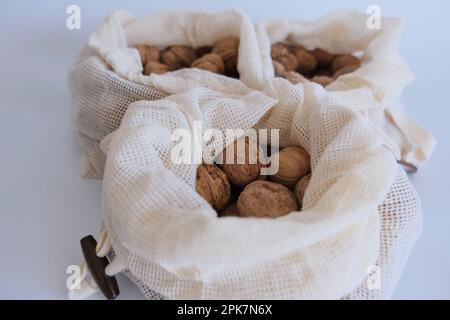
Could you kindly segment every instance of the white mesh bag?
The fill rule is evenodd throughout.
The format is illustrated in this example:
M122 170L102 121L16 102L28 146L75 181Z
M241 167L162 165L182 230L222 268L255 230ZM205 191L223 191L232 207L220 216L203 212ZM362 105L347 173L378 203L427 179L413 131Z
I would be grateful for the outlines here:
M266 76L271 80L266 93L274 98L281 97L289 104L291 97L297 95L296 91L302 88L307 92L310 86L315 87L314 97L324 106L331 101L338 101L347 107L359 112L370 124L379 135L385 139L384 144L397 158L418 167L422 165L430 156L435 144L434 138L405 115L399 99L403 88L412 81L413 77L408 66L398 53L398 44L403 23L397 18L382 18L380 30L369 30L366 25L368 16L357 12L341 12L326 16L314 22L287 21L281 19L259 23L256 28L259 39ZM346 298L361 299L389 298L394 290L410 251L418 236L421 228L421 213L418 197L401 169L383 203L379 207L381 229L380 238L380 250L377 263L367 268L368 278ZM274 72L270 55L270 44L282 41L293 44L301 44L310 49L321 48L336 54L358 52L362 54L362 67L354 73L342 76L324 89L315 84L291 85L280 79L274 79ZM262 121L262 127L275 127L293 117L290 112L279 112ZM291 130L281 136L286 141L292 141ZM369 282L378 277L380 284L375 286Z
M305 199L305 210L274 220L260 219L218 218L216 213L195 191L196 165L173 165L170 154L173 143L170 136L174 128L191 128L193 119L203 119L205 128L228 128L227 120L217 115L226 114L233 102L223 103L221 93L204 89L207 93L199 96L200 89L153 102L138 102L130 105L119 129L108 139L104 147L108 155L104 179L104 218L109 240L116 254L113 264L120 269L126 269L149 288L169 298L200 299L226 298L231 299L282 298L341 298L363 282L368 267L374 264L378 258L380 226L378 207L388 193L398 174L398 167L393 153L384 146L384 141L365 118L334 100L317 103L306 95L322 89L315 86L297 89L296 96L290 96L290 104L279 103L269 112L290 129L291 142L304 146L312 155L313 177ZM280 116L284 113L290 113L293 125ZM301 108L289 108L299 102L303 102ZM242 104L236 100L236 110ZM209 112L214 112L213 123Z
M381 18L380 29L369 29L367 15L354 11L333 13L313 22L292 21L281 19L259 22L256 27L266 77L270 79L274 78L274 71L270 54L270 44L278 42L284 42L292 44L300 44L309 49L321 48L334 54L358 53L362 54L362 67L354 72L340 77L327 87L327 91L333 92L335 97L340 97L348 101L347 106L355 110L359 110L380 130L389 137L390 147L398 159L419 167L430 157L435 145L435 140L430 134L408 118L403 109L399 99L403 90L414 78L408 66L398 52L399 41L402 30L402 20L397 18Z
M176 12L155 14L139 20L125 11L118 11L107 17L95 33L90 37L88 45L79 56L70 73L69 86L72 97L74 122L77 130L82 151L82 175L91 178L102 178L105 159L105 155L100 149L100 141L118 128L124 113L130 103L141 100L158 100L170 94L158 87L156 76L142 76L142 67L137 50L130 48L139 44L145 44L163 47L176 44L198 47L211 45L228 36L235 36L241 39L238 61L238 69L241 80L257 88L262 75L257 73L262 68L254 68L254 64L259 64L259 53L253 26L248 17L236 9L218 13L196 12ZM176 88L177 92L185 89L181 83Z
M421 228L421 213L418 197L397 161L407 154L420 165L432 150L432 138L422 130L417 140L396 123L393 116L385 117L386 109L397 104L402 89L411 79L410 70L397 54L398 21L389 19L382 20L390 26L380 31L367 31L360 27L366 16L354 13L339 13L322 19L315 23L292 23L279 21L257 24L258 43L261 55L254 57L253 75L245 82L196 70L184 70L143 80L144 85L152 84L169 95L157 101L138 101L129 105L119 129L102 141L102 150L107 156L103 185L103 208L107 247L111 246L114 252L107 274L125 271L149 298L200 299L381 299L390 297ZM170 137L175 129L184 128L192 133L197 121L201 122L204 129L251 128L281 129L281 146L295 144L304 147L311 155L313 176L305 195L303 210L277 219L263 219L230 217L222 218L195 192L196 164L175 164L170 156L174 143ZM296 40L306 45L319 46L332 52L364 50L363 67L354 74L342 77L326 90L315 83L292 85L282 78L274 78L269 56L270 42L294 38L292 30L275 38L274 26L295 27L302 36ZM195 143L204 145L205 158L214 149L198 136ZM411 150L419 148L420 152L404 153L408 148L398 147L408 141ZM320 43L308 43L307 39L321 39Z

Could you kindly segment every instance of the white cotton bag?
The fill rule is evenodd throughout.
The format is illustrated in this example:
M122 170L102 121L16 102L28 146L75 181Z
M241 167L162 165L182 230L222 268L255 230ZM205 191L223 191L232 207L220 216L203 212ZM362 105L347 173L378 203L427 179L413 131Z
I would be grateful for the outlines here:
M93 126L81 133L95 143L95 152L90 151L89 163L94 172L101 173L106 156L103 185L104 227L114 253L108 275L124 271L141 289L148 298L191 299L386 299L391 295L421 228L421 211L418 197L397 160L404 159L421 166L431 152L435 141L423 130L416 126L402 113L399 100L402 90L412 79L412 74L397 52L400 23L394 19L383 19L385 30L368 31L361 27L367 16L353 12L336 13L311 23L279 21L257 23L256 29L248 28L249 20L240 12L230 11L221 15L173 13L138 22L121 11L110 17L91 39L89 49L97 52L93 57L109 71L108 78L133 83L133 97L126 96L113 128L107 118L102 118L109 127ZM304 199L303 210L277 219L218 217L216 213L195 190L197 164L174 163L171 153L176 142L172 138L175 130L184 129L193 135L195 144L202 145L205 159L217 154L217 148L193 133L199 122L203 129L280 129L280 145L300 145L311 154L312 177ZM131 45L143 43L165 46L171 44L211 45L224 36L227 16L240 22L241 27L231 28L233 35L240 34L241 42L239 61L240 80L193 69L188 69L157 76L142 76L137 51L125 48L123 38ZM313 48L320 47L335 53L360 51L364 52L362 69L338 79L326 89L314 83L292 85L284 79L274 77L270 56L270 43L286 40ZM96 96L95 85L83 90L94 90L90 95L77 93L84 83L79 67L85 63L85 74L90 68L86 61L74 67L72 82L75 99L89 101L88 96ZM168 37L157 37L138 30L170 30ZM197 26L204 24L209 26L217 23L221 27L210 33ZM117 40L103 34L114 34L122 28L126 31ZM104 155L98 162L92 160L99 151ZM150 88L162 93L159 97L149 92ZM178 30L174 20L184 27Z
M247 105L239 112L243 98L230 98L219 90L211 91L200 88L153 102L136 102L129 107L120 127L110 138L104 146L108 156L105 170L103 199L105 226L116 255L126 269L149 288L170 299L318 299L336 299L348 294L363 282L368 267L376 263L379 250L380 218L377 210L394 182L399 170L394 154L384 146L384 140L363 116L336 101L314 100L304 92L314 93L322 88L312 86L297 91L299 99L293 105L303 102L300 108L290 108L285 104L274 105L266 114L279 114L277 125L290 131L291 143L301 145L310 152L312 158L313 178L306 194L304 210L275 220L265 219L217 218L217 214L195 191L196 165L174 164L169 155L174 142L170 138L174 128L192 129L192 119L203 120L205 128L228 128L227 120L221 117L232 107L238 113L235 119L246 119ZM286 111L291 117L281 117Z
M414 79L408 66L398 53L398 46L402 25L400 19L390 18L382 18L380 30L369 30L366 25L367 15L351 11L334 13L313 22L288 21L280 19L258 23L256 28L262 53L262 58L267 79L266 94L282 101L284 108L279 108L260 122L261 127L279 127L279 124L294 119L281 136L285 143L293 143L300 136L293 136L292 128L305 120L294 118L295 110L299 104L305 106L305 95L324 107L333 108L337 104L358 112L372 129L377 134L384 140L383 144L396 158L419 167L429 158L435 144L434 138L406 116L399 99L404 88ZM393 292L411 250L420 232L422 223L419 199L403 171L399 170L389 192L378 208L380 219L380 246L377 263L367 268L367 279L347 297L361 299L389 298ZM283 79L275 78L270 53L270 45L277 42L285 42L289 44L300 44L309 49L321 48L335 54L358 53L362 58L362 67L355 72L339 77L336 81L324 88L314 83L292 85ZM321 133L324 137L328 136L327 128L323 126ZM310 143L309 138L301 136L301 143ZM330 121L338 121L338 117L332 117Z
M285 42L289 44L300 44L309 49L320 48L334 54L356 53L362 56L362 66L354 72L340 77L326 88L329 94L346 101L347 106L366 115L377 128L389 137L390 147L398 159L419 167L430 157L435 145L435 140L429 133L407 117L400 101L400 97L404 88L413 81L414 77L408 65L400 55L398 50L400 38L403 27L401 19L395 18L382 18L380 22L380 29L373 29L368 27L368 15L355 11L345 11L330 14L312 22L294 21L279 19L259 22L256 27L265 75L268 80L268 87L274 78L274 71L270 54L270 45L277 42Z
M105 157L99 146L101 140L118 128L124 113L130 103L141 100L157 100L171 94L185 91L190 79L177 82L170 92L164 91L159 87L158 75L143 76L143 70L138 51L132 48L140 43L164 48L170 45L189 45L195 47L210 46L229 36L240 37L238 64L240 79L250 87L260 88L262 79L262 69L256 37L252 23L245 14L237 10L229 10L217 13L201 12L172 12L155 14L139 19L124 11L117 11L106 18L98 29L91 35L88 45L80 54L69 75L69 86L73 103L73 116L82 152L82 176L102 179ZM209 77L209 73L203 73L202 77Z

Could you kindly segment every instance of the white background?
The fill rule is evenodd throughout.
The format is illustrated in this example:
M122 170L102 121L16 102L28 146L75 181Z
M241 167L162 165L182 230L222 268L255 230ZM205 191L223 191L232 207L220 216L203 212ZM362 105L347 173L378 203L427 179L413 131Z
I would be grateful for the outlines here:
M450 299L450 177L448 165L450 165L450 62L449 20L450 4L447 0L409 1L244 1L240 0L214 1L79 1L15 1L1 0L0 5L0 112L0 298L55 299L66 299L65 270L68 265L78 263L81 257L78 240L85 235L98 233L101 213L101 182L85 180L79 177L79 152L70 119L70 102L67 89L67 72L77 53L87 41L88 36L108 13L122 7L139 16L162 10L184 10L241 8L254 19L281 17L311 20L337 9L356 9L364 12L370 4L380 5L383 15L400 16L405 19L405 30L400 51L409 62L417 77L417 81L405 90L403 100L410 115L433 133L438 141L438 146L430 162L416 175L411 178L422 199L424 215L423 233L412 254L394 297L398 299ZM82 31L70 31L65 28L66 9L69 4L78 4L82 11ZM120 277L121 299L141 298L140 293L126 278Z

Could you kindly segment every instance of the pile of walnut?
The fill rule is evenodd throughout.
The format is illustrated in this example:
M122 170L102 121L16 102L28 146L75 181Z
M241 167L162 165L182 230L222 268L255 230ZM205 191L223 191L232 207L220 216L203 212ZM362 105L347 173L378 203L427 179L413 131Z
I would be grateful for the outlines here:
M270 176L262 176L260 171L262 167L261 161L262 149L255 143L250 143L245 139L245 158L241 157L242 161L238 160L237 151L237 142L227 147L222 154L223 159L226 159L226 153L229 148L234 148L235 164L204 164L199 166L196 179L196 191L218 212L220 217L230 216L272 218L280 217L301 209L304 195L311 176L310 156L303 148L295 146L286 147L270 157L271 162L277 161L279 165L278 174ZM258 159L257 164L250 164L249 159Z
M332 83L339 77L345 74L352 73L362 66L360 60L355 56L351 54L339 55L334 55L322 49L316 49L311 51L307 50L301 45L289 45L281 43L272 44L271 53L276 78L277 77L282 77L294 84L301 83L305 83L311 81L319 84L325 87Z
M239 39L234 37L229 37L220 41L213 47L202 47L195 49L189 46L178 45L168 46L165 50L161 50L153 46L139 45L137 48L139 52L144 69L144 75L156 74L160 74L185 68L194 68L206 70L214 73L221 74L231 77L239 78L237 67L237 62L239 47Z

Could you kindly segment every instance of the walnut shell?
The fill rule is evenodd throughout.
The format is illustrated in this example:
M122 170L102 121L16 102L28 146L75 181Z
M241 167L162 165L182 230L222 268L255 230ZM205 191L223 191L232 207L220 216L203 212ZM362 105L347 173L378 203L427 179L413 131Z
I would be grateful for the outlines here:
M350 54L346 54L348 55L340 55L335 58L332 64L332 71L336 73L337 72L343 68L349 66L357 66L358 68L362 65L361 64L360 60L356 57Z
M225 66L225 74L229 76L234 76L238 75L237 65L238 61L239 47L240 43L240 39L235 37L228 37L223 39L216 44L213 49L213 53L218 54L222 59Z
M213 208L217 210L221 210L227 206L229 202L231 195L231 188L226 174L215 165L209 164L204 164L199 166L197 170L196 185L196 190Z
M226 59L235 54L235 53L239 48L240 41L239 38L233 37L227 37L217 42L213 49L213 52L219 55L224 59Z
M288 46L282 43L276 43L271 46L271 56L273 60L279 60L279 58L283 57L289 54L289 50Z
M157 74L162 74L166 73L170 71L170 68L166 65L156 61L150 61L146 63L144 69L144 75Z
M288 71L285 76L287 80L293 84L304 83L310 82L309 81L309 80L299 73L294 71Z
M317 62L314 56L306 50L302 48L298 47L294 47L292 51L297 60L297 66L296 70L302 74L304 75L308 75L309 74L316 69L317 65Z
M309 184L311 178L311 174L308 174L299 181L296 186L294 192L296 198L300 209L303 205L303 199L307 188Z
M221 164L219 164L220 168L224 171L233 185L237 187L242 187L257 179L260 175L261 167L260 158L262 155L262 151L258 144L255 141L241 138L236 141L232 144L226 147L220 156ZM233 150L234 155L234 159L231 164L227 159L227 151L230 152L229 150ZM238 146L243 142L244 143L245 153L238 149Z
M255 181L246 186L242 193L240 195L236 205L240 216L243 217L257 217L274 218L283 216L299 209L295 198L292 192L281 184L265 181Z
M334 75L333 78L336 79L341 76L347 74L351 73L359 69L361 67L358 65L350 65L346 66L337 71Z
M285 56L281 57L276 60L277 61L282 64L287 72L290 71L294 71L298 69L298 61L296 57L293 54L289 53Z
M222 59L218 54L212 53L211 54L207 54L193 62L192 67L192 68L196 68L209 71L215 73L221 74L225 72L224 71L225 67Z
M209 174L208 173L206 169L203 165L200 165L197 170L196 179L196 192L207 202L212 206L213 204L213 199L209 184L210 184Z
M321 85L324 87L325 87L332 83L334 80L333 78L325 76L316 76L312 78L312 81Z
M139 52L141 59L142 65L145 66L148 62L152 61L156 61L156 62L160 61L160 51L158 48L151 46L144 45L140 45L135 48L139 51Z
M301 147L292 146L283 148L280 152L276 154L271 156L271 161L277 161L279 165L278 173L274 175L270 176L270 179L275 182L281 183L289 188L294 187L297 183L297 182L311 171L310 157L306 150Z
M330 67L332 63L336 56L322 49L318 48L310 52L315 57L317 64L318 67L326 68Z
M295 56L289 51L289 47L287 45L280 43L276 43L272 45L271 50L271 55L273 60L283 65L285 71L291 71L296 70L298 66L298 62Z
M286 73L284 66L279 62L275 60L272 61L273 64L275 77L285 77Z
M170 46L162 53L161 57L161 61L168 66L172 70L176 70L190 67L197 58L195 51L192 47L186 46L177 45L175 46Z

